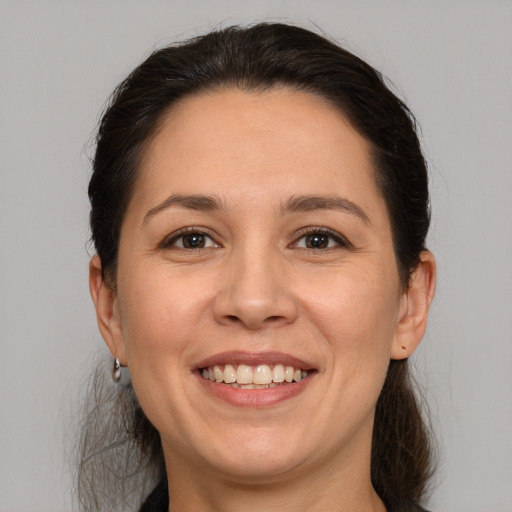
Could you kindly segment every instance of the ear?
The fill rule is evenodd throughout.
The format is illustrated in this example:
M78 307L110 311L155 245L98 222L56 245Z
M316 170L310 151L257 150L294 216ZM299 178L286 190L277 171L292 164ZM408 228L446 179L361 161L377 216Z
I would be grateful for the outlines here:
M410 356L418 346L426 330L429 307L434 296L436 281L436 265L434 255L429 251L423 251L420 255L420 263L411 276L408 289L405 291L401 301L398 321L391 351L391 359L404 359Z
M96 311L97 321L100 332L108 347L113 357L119 358L122 366L126 366L126 353L122 329L120 319L120 315L117 294L115 290L107 284L102 274L101 260L97 254L91 258L89 266L89 286L91 295Z

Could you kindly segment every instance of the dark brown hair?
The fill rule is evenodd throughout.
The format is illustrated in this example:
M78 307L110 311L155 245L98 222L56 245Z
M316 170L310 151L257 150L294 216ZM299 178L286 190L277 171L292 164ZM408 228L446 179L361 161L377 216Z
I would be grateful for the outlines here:
M367 63L324 37L299 27L284 24L262 23L247 28L229 27L156 51L131 73L116 89L100 123L89 191L91 206L90 222L93 242L101 260L104 277L115 288L117 252L122 221L136 181L138 167L145 145L158 128L160 121L176 101L194 93L229 87L258 91L283 86L317 95L327 101L345 115L354 127L371 145L376 183L385 200L390 217L395 254L400 277L405 289L423 251L430 221L427 167L418 140L414 118L405 104L390 91L381 75ZM430 438L411 384L407 361L391 361L387 377L377 404L372 449L371 473L374 487L387 506L423 499L432 470ZM156 468L156 479L165 476L158 435L140 409L130 387L121 386L113 400L97 397L102 403L122 402L124 438L104 421L103 442L91 434L97 428L97 421L86 423L81 448L82 458L79 475L79 494L87 510L97 509L103 483L111 481L102 473L101 481L89 482L95 461L101 459L107 474L117 473L104 460L110 456L109 448L131 445L137 454L135 466L128 471L139 475L141 470ZM118 467L120 481L126 482L131 477Z

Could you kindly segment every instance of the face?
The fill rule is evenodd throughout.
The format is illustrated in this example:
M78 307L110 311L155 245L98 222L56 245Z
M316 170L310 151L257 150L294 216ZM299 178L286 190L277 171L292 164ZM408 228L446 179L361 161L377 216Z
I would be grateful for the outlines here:
M121 229L116 290L108 294L111 310L102 330L113 354L129 367L134 388L144 412L160 432L169 472L178 467L240 479L272 480L314 469L332 472L369 460L374 408L391 358L401 355L408 300L398 276L386 206L377 189L368 144L335 109L313 95L284 89L261 93L225 90L190 97L173 109L147 147L136 186Z

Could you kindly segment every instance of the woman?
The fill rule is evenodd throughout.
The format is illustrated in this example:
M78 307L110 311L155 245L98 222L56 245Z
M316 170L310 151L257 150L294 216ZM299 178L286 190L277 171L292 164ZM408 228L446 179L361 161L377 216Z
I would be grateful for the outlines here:
M407 362L423 336L435 285L435 261L424 245L429 223L428 177L411 116L406 106L388 90L379 74L361 60L327 40L302 28L278 24L262 24L247 28L228 28L154 53L118 87L101 121L90 187L92 237L97 251L90 264L90 286L100 330L114 359L114 380L119 381L122 367L129 367L131 383L119 385L113 410L117 430L96 411L87 422L82 444L80 496L85 509L106 509L102 494L113 507L131 494L130 485L145 493L146 476L159 482L140 509L177 512L221 510L420 511L432 467L428 435L409 381Z

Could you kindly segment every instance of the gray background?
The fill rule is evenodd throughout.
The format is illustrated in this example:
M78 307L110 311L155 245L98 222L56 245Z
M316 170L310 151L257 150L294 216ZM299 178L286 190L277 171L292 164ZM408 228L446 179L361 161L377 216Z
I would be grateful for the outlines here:
M0 511L60 512L72 510L72 455L80 393L94 360L91 355L101 347L87 285L87 185L91 139L103 104L113 87L155 47L204 31L216 25L280 18L313 27L313 22L383 71L396 85L421 122L424 147L432 169L433 221L429 244L439 261L439 284L428 333L415 360L420 378L425 384L441 446L441 461L431 507L438 512L512 512L512 374L510 367L512 360L512 151L512 3L508 1L339 1L132 1L0 1L0 495Z

